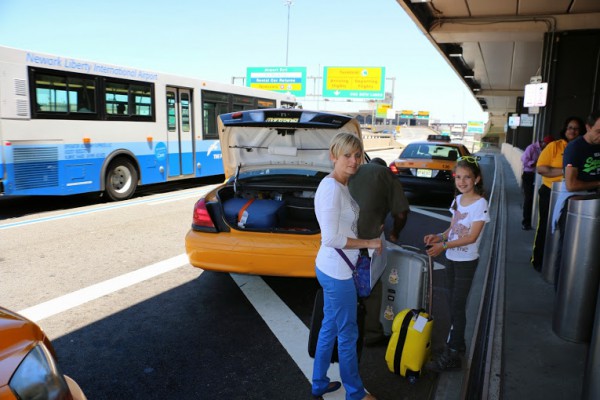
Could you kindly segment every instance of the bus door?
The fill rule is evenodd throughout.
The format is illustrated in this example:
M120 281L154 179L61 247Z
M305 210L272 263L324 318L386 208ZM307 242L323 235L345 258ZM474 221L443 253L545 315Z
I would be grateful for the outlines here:
M167 113L167 122L168 156L167 160L168 170L168 177L173 177L194 174L194 139L192 115L191 109L192 105L192 90L172 87L167 87L166 91Z

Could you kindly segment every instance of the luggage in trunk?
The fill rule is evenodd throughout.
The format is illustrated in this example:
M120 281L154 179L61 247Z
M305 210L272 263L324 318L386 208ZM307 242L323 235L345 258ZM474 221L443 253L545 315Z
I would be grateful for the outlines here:
M242 230L247 229L257 231L284 233L319 233L319 227L314 210L314 190L291 190L281 191L277 190L257 189L234 191L233 187L228 187L219 191L218 195L221 201L225 220L230 227Z
M266 199L251 199L233 198L226 201L223 205L225 216L229 224L243 228L256 229L272 229L282 224L285 219L285 205L282 201Z

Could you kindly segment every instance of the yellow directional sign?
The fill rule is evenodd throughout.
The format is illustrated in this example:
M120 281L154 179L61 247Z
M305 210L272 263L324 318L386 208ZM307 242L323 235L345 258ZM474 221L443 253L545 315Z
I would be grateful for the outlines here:
M383 104L378 104L376 112L376 116L380 118L386 118L387 116L387 112L390 108L391 110L391 104L387 104L381 103Z
M323 97L382 99L384 99L385 67L324 67L323 92Z

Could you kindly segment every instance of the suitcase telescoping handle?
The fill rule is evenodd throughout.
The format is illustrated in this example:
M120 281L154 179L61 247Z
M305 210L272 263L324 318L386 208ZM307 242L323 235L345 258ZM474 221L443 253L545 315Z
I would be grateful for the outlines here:
M432 310L433 292L433 261L432 257L428 255L428 306L428 310L427 311L431 318L432 314ZM427 249L432 246L430 245L429 245L425 247Z
M417 252L421 252L421 249L418 247L410 245L405 244L401 244L400 247L407 250L411 250Z
M427 298L428 300L427 311L430 316L432 316L433 286L433 261L432 257L428 255L428 293ZM403 244L400 246L404 249L419 252L422 250L415 246ZM428 245L425 250L432 246Z

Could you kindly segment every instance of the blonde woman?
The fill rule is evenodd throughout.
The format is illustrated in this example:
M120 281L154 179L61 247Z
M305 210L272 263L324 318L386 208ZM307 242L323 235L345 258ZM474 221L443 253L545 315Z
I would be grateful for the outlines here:
M316 258L316 276L323 289L324 301L322 326L318 338L313 368L312 395L314 399L322 399L323 394L335 391L344 385L347 400L375 400L374 396L366 392L359 374L357 347L358 334L357 315L357 292L352 276L352 271L335 249L342 249L352 263L356 263L360 248L370 248L380 252L382 245L381 239L358 239L357 234L357 222L360 209L348 191L348 181L350 176L356 173L363 159L363 148L359 137L349 133L338 133L330 143L330 157L334 165L333 171L320 182L315 197L315 211L321 230L321 245ZM330 381L327 375L336 338L338 342L339 366L342 383Z

